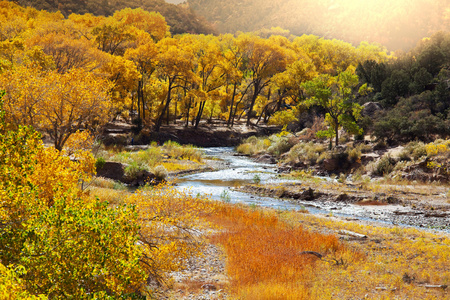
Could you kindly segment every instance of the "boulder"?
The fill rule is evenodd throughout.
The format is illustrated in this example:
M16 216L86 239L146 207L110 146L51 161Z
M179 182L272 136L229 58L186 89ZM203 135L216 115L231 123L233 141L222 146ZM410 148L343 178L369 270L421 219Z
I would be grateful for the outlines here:
M118 181L122 181L122 180L124 176L124 172L125 168L123 164L117 162L113 162L107 161L109 162L105 162L103 166L97 168L97 176L98 176Z
M146 170L141 170L131 176L125 175L125 169L128 165L116 162L105 162L103 166L97 168L97 176L98 176L122 182L131 186L142 186L148 183L156 182L156 175Z
M364 116L372 117L376 112L382 110L382 108L380 104L376 102L368 102L363 105L362 104L362 108L361 115Z
M272 164L276 164L276 160L272 155L268 154L263 154L255 157L255 161L260 162L258 163Z

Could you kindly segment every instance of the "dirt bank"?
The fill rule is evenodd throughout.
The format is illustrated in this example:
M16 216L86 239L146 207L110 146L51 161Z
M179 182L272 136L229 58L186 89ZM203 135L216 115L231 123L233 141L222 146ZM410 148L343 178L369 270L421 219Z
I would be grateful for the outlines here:
M154 142L161 144L169 140L177 142L181 144L189 144L201 147L215 147L236 146L251 135L262 136L266 136L280 131L280 127L263 125L259 126L252 125L247 127L243 122L237 121L233 127L228 127L225 121L215 120L210 122L202 121L197 128L190 126L186 127L184 123L179 122L175 124L163 125L158 133L144 127L139 133L133 131L133 126L122 121L116 121L108 125L105 129L102 138L105 145L145 145Z

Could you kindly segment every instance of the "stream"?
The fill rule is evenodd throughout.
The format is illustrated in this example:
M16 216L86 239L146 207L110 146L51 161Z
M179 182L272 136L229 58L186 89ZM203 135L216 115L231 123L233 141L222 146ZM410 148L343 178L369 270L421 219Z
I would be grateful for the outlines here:
M398 225L403 227L428 228L435 229L449 233L448 220L442 220L438 219L434 221L428 218L426 220L404 216L414 211L410 207L401 205L375 206L363 206L346 203L338 203L330 201L288 201L270 197L257 196L232 189L247 184L258 182L262 184L267 183L272 184L290 182L302 182L298 180L292 180L282 179L278 176L275 165L255 162L244 156L238 156L232 147L203 148L206 158L220 161L224 168L214 171L209 171L181 176L176 180L179 189L187 189L193 195L206 195L212 199L235 203L242 203L253 206L258 206L286 210L302 210L306 209L313 214L327 214L352 219ZM394 214L394 211L406 213L404 215Z

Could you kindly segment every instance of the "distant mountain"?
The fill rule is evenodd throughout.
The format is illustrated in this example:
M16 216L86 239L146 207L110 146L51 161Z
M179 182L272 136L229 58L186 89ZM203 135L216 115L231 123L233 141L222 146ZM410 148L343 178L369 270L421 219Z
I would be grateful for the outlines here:
M134 8L140 7L149 11L156 11L160 13L165 17L166 21L171 28L172 34L189 33L205 34L216 33L211 25L203 18L197 15L185 5L176 5L168 3L163 0L14 0L20 5L33 7L37 9L51 11L61 11L66 16L72 13L82 14L87 13L91 13L95 15L103 15L107 16L111 15L117 10L129 7Z
M340 39L357 44L362 41L377 42L382 44L391 50L408 49L415 45L420 39L440 30L450 31L450 0L369 0L365 1L357 0L208 0L188 0L189 7L214 25L221 33L241 31L257 31L263 28L280 27L288 29L293 35L314 34L328 38Z

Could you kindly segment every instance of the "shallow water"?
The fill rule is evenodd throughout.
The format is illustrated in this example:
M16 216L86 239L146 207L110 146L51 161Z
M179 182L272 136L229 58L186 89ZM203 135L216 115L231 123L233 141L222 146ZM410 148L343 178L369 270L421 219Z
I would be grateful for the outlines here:
M433 220L428 219L424 220L417 218L396 216L393 211L411 212L412 208L399 205L375 206L361 206L345 203L306 201L285 201L275 198L258 196L234 190L233 188L258 181L262 183L301 182L297 180L280 179L276 171L276 165L254 162L249 157L238 156L232 147L220 147L216 148L204 148L205 154L209 158L221 160L226 168L219 170L187 175L178 178L177 187L181 189L188 189L193 195L204 194L215 200L220 200L232 203L240 203L286 210L301 210L306 208L312 214L327 214L368 221L374 221L386 224L394 224L405 227L425 228L434 226ZM436 220L435 227L442 227L441 220ZM450 232L448 227L439 231Z

